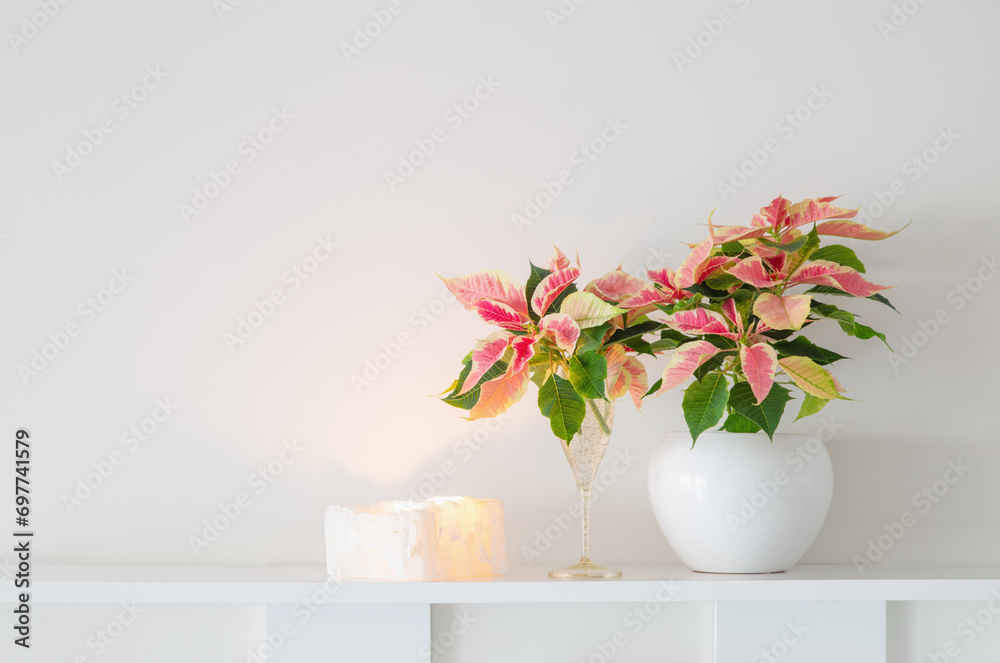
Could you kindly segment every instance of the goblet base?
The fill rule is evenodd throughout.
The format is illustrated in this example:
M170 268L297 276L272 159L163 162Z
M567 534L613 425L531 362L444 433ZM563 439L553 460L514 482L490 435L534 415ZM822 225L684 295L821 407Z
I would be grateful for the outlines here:
M621 577L622 573L620 570L611 569L592 563L589 558L584 557L576 564L557 570L550 571L548 576L558 579L609 579Z

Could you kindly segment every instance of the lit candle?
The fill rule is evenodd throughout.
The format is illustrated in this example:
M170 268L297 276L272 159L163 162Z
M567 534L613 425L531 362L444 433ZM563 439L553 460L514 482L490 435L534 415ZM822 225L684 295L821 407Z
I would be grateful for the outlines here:
M410 580L439 580L501 575L507 571L509 563L505 539L503 505L499 499L475 499L464 497L434 497L424 501L388 501L361 507L330 506L327 511L325 522L328 573L339 578Z

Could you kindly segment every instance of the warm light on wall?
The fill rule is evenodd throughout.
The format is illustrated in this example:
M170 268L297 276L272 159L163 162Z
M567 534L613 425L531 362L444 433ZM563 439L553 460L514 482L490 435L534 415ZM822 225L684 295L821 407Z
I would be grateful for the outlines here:
M412 580L438 580L500 575L508 570L508 557L505 538L503 504L498 499L475 499L463 497L434 497L424 501L388 501L361 507L330 506L325 519L328 573L339 578Z

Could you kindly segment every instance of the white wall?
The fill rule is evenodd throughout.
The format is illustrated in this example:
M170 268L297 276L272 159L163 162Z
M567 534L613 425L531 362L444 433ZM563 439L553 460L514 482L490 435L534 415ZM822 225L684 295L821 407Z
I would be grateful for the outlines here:
M855 400L827 408L841 430L830 444L838 485L827 526L804 561L847 563L913 505L910 500L958 459L973 468L878 563L1000 562L1000 487L993 478L1000 455L992 435L997 360L987 344L995 333L1000 279L988 280L968 302L952 293L998 252L995 205L1000 5L987 1L903 3L916 12L891 33L893 2L659 2L590 0L553 28L547 15L559 2L409 2L350 63L340 47L387 2L246 1L220 19L210 0L146 3L96 0L67 3L27 42L0 46L3 104L0 306L4 309L1 430L29 427L36 440L34 525L44 540L37 561L208 564L322 563L324 506L404 497L441 469L455 469L437 492L503 498L513 563L575 495L569 470L530 396L472 455L454 447L484 426L430 397L454 379L462 355L489 329L453 303L429 322L420 310L439 310L442 276L502 266L521 278L557 244L579 252L588 279L619 264L678 263L713 208L716 223L742 223L778 193L796 199L844 193L846 205L864 207L878 228L911 227L890 241L857 247L874 280L902 284L890 294L901 315L873 305L857 308L901 350L941 308L950 319L904 364L892 366L878 342L819 335L852 357L837 373ZM657 529L645 496L645 464L662 433L684 427L677 393L650 402L644 416L622 402L611 447L637 459L594 507L593 552L598 561L620 565L677 561ZM537 221L518 232L510 218L565 168L575 179ZM447 138L415 173L391 192L383 174L438 127ZM276 288L286 299L249 339L230 352L223 337ZM242 492L250 504L217 540L196 555L189 540ZM233 160L240 173L188 224L178 209ZM58 177L53 165L107 117L113 129L73 172ZM768 140L778 147L735 194L721 195L717 184ZM571 158L612 119L628 127L583 173ZM350 381L403 332L410 342L370 386L355 389ZM24 378L18 370L71 322L80 330L37 375ZM315 249L319 237L340 245L299 288L282 277ZM116 451L121 463L82 504L66 507L79 482ZM281 474L259 494L247 478L275 461L293 438L303 448ZM159 398L177 409L142 443L122 443L123 434L153 413ZM676 59L724 10L730 22L693 62L679 66ZM459 127L447 110L476 90L483 78L500 84ZM571 561L579 546L574 529L530 562L548 567ZM262 152L240 145L274 118L274 108L294 116ZM3 33L18 33L38 3L10 0L0 10ZM88 307L118 269L135 278L99 313ZM166 75L130 111L115 100L143 81L148 67ZM897 180L899 194L883 213L877 197ZM937 160L922 171L910 159L926 151ZM807 419L786 429L813 433L820 422ZM798 111L809 118L796 129L781 119ZM3 471L0 494L9 494L9 471Z

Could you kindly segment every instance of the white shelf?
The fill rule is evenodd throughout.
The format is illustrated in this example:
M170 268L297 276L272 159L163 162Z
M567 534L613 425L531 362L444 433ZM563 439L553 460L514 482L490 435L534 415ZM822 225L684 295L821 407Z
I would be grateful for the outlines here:
M943 566L868 568L863 578L853 565L800 565L785 573L765 575L720 575L695 573L681 567L648 567L626 568L622 579L603 581L560 581L547 578L547 568L516 568L501 577L462 581L414 582L349 581L326 597L330 603L347 604L552 603L642 602L655 598L662 582L673 580L676 591L670 601L976 601L988 599L1000 588L1000 567L967 567ZM147 604L294 604L316 591L321 591L328 579L322 566L278 566L254 567L62 565L38 565L33 571L32 602L52 604L115 604L132 600ZM16 592L11 580L0 585L0 603L12 603Z

